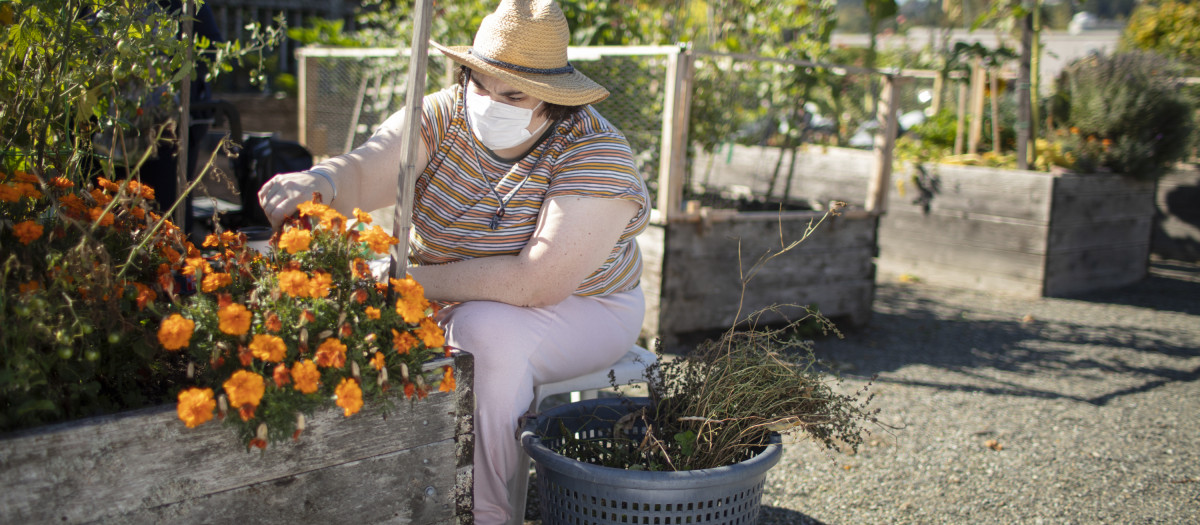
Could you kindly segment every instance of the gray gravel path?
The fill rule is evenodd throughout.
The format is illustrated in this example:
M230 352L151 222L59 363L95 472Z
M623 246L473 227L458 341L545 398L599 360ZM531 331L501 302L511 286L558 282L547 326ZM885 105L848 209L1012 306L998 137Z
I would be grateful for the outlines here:
M811 442L786 446L783 460L768 475L762 524L1159 523L1200 523L1200 265L1156 263L1151 277L1133 286L1079 298L1026 300L919 284L880 282L871 325L840 340L820 340L815 350L843 370L849 389L863 385L871 375L879 374L872 388L882 421L895 429L878 428L856 455L827 451Z

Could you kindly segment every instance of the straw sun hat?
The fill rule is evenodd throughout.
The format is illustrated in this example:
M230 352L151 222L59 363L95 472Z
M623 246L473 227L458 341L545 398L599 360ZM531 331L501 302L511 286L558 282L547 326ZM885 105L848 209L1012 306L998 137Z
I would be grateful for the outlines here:
M575 69L567 62L567 49L570 37L567 21L558 5L553 0L502 0L496 10L484 18L475 36L472 46L444 46L432 41L433 46L455 61L474 70L497 78L527 94L550 103L567 106L577 106L599 102L608 96L608 91Z

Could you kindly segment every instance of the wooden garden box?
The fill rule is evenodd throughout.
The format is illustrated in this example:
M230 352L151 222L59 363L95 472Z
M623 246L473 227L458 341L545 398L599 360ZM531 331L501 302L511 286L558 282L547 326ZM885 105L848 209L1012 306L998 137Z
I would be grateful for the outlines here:
M81 523L104 522L135 523L451 523L471 521L473 434L473 360L468 353L435 364L454 364L458 390L434 394L413 404L399 397L385 419L371 404L348 419L336 407L314 414L300 440L248 451L228 427L211 423L188 430L176 416L174 404L33 429L0 437L0 523Z
M893 187L888 210L880 221L880 273L898 275L907 274L931 283L1032 297L1072 295L1135 283L1147 276L1152 226L1156 210L1154 183L1112 174L1053 174L1043 172L937 164L928 168L936 181L936 190L926 205L914 201L915 187L910 181L903 196Z

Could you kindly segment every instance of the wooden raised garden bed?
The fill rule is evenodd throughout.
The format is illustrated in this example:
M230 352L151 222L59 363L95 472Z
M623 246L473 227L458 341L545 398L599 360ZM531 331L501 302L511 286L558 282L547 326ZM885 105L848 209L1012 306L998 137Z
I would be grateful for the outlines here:
M348 419L336 407L315 413L299 441L248 451L230 429L215 423L188 430L177 417L174 404L22 431L0 438L0 523L80 523L103 522L138 523L470 523L473 443L473 359L464 352L454 358L457 391L431 394L426 399L411 403L399 397L385 419L371 404Z

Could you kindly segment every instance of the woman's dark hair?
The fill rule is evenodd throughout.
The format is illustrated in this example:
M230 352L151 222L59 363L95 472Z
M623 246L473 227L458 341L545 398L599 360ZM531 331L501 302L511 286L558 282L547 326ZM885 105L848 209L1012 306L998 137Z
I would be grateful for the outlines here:
M569 106L556 104L546 101L539 109L537 113L547 118L552 121L559 121L564 120L581 111L585 106ZM456 78L457 83L466 89L467 74L471 69L464 65L460 65Z

